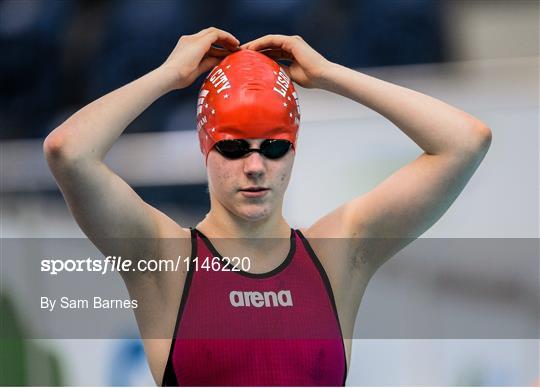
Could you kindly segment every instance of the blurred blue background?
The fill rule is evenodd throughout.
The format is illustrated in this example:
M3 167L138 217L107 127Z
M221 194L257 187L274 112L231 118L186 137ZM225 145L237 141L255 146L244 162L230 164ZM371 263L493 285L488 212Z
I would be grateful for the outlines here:
M330 60L386 80L432 95L475 115L492 127L494 141L485 161L451 209L423 237L462 238L539 238L538 208L539 5L538 1L325 0L173 1L157 0L77 1L3 0L0 4L0 152L1 233L3 238L51 237L79 237L83 236L67 209L44 160L40 145L47 134L82 106L154 69L164 61L180 37L213 26L232 32L242 43L268 33L297 34ZM353 102L325 92L298 88L303 116L293 178L286 197L284 213L294 227L306 226L347 199L368 191L394 171L415 158L421 150L384 118ZM186 226L194 225L209 210L205 171L195 135L195 102L199 81L188 88L165 95L135 120L111 151L106 161L147 201ZM538 340L401 340L355 340L347 385L528 385L540 383ZM140 340L30 340L3 342L1 385L153 385ZM539 285L528 283L510 263L490 269L489 273L465 274L464 269L450 262L433 273L424 272L408 260L389 262L372 281L362 304L387 306L406 289L427 297L411 303L410 313L436 308L449 314L462 308L474 308L463 289L474 290L482 284L494 287L509 280L520 287L507 292L527 300ZM1 313L5 337L32 330L33 321L19 313L16 305L25 303L24 281L28 263L21 263L20 275L2 274ZM484 295L476 303L506 325L532 325L539 320L513 299ZM468 279L441 291L433 284L448 272ZM324 159L317 157L322 142L335 146L336 154ZM131 337L133 327L117 328ZM396 273L411 274L396 281Z
M0 42L3 54L0 62L2 78L1 111L3 139L44 136L77 107L131 81L160 65L168 55L181 35L194 33L210 25L232 32L242 43L271 33L298 34L329 59L351 67L437 62L444 59L445 42L441 29L441 5L436 1L382 1L378 0L354 1L297 0L293 1L172 1L168 0L68 1L42 1L8 0L1 3ZM198 84L194 85L164 98L130 127L130 131L166 131L166 115L181 103L190 106ZM193 117L187 108L181 122L192 125ZM24 114L32 108L32 115Z

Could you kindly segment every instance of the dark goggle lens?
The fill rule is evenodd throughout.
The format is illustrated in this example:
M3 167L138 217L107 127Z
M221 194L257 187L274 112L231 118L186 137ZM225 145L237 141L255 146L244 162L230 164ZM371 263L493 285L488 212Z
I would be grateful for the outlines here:
M250 148L249 144L246 140L238 139L232 140L223 140L216 143L215 147L217 151L225 157L231 159L237 159L242 157L251 152L258 152L270 159L277 159L282 157L288 152L292 145L288 140L272 139L263 140L259 149L254 149Z
M243 156L249 152L249 143L243 140L223 140L216 143L215 146L216 150L226 158L235 159L239 158Z
M264 156L270 159L277 159L282 157L288 152L292 145L290 141L284 140L280 140L274 139L272 140L266 140L260 145L261 152Z

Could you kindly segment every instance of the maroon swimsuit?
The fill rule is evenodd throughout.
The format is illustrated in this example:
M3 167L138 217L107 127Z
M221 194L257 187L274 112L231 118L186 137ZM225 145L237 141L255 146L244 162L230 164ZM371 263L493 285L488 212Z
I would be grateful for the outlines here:
M163 379L163 386L344 386L347 373L346 355L334 298L326 272L307 241L299 230L291 230L289 254L278 267L267 273L255 274L244 272L201 269L204 258L219 257L219 269L229 268L206 236L196 229L191 229L192 251L190 266L185 282L169 356ZM198 260L198 269L194 270L196 256Z

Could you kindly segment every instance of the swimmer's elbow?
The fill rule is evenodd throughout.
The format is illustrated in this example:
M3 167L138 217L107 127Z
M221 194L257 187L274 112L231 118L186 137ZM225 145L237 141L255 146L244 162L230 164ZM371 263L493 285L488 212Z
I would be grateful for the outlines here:
M74 140L72 135L70 134L71 130L61 126L57 128L46 137L43 143L43 151L46 159L50 167L64 165L67 163L71 163L77 159L81 159L83 155L78 144Z
M470 131L471 135L468 143L472 151L476 153L481 153L485 154L489 150L492 140L492 132L490 128L484 123L478 120L472 127Z
M479 155L485 155L490 147L492 139L492 131L486 124L478 120L474 120L468 125L466 130L462 133L462 138L459 142L451 151L452 154L462 157L468 157L475 158Z
M485 124L481 122L480 122L479 126L476 128L476 132L477 130L480 141L480 148L485 149L486 152L490 147L492 140L492 130Z
M65 142L63 138L53 132L46 137L43 143L43 150L44 154L48 160L57 160L61 158L65 153Z

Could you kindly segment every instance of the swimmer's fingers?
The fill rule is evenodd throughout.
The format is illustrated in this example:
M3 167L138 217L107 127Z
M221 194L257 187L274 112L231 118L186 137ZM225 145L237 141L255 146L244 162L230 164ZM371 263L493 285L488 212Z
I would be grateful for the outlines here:
M212 44L208 51L207 50L206 56L211 56L216 57L223 58L227 56L233 52L238 50L238 48L234 49L228 49L220 46L216 44Z
M290 53L282 49L278 48L266 48L268 49L263 49L259 51L260 53L264 54L273 59L277 61L280 60L293 61L294 59L293 55Z
M195 34L182 36L174 49L161 67L168 73L172 73L172 89L180 89L188 86L200 75L219 63L220 60L232 52L239 50L239 41L232 34L214 27L210 27Z
M225 31L218 29L214 27L209 28L201 31L194 36L199 36L206 41L209 46L209 48L213 46L220 46L227 50L231 51L235 51L239 49L240 41L233 35Z
M294 36L278 35L274 34L272 35L267 35L256 39L246 43L240 46L242 48L251 50L258 51L265 49L281 49L287 52L292 54L294 46L298 44L298 40L301 39L299 36Z
M247 49L261 52L276 60L289 60L293 62L288 69L293 80L300 85L307 88L322 87L324 74L331 63L315 50L299 36L271 35L267 35L239 46L243 49Z
M220 63L222 59L229 55L233 52L238 50L239 48L231 50L212 44L210 48L204 56L202 61L200 62L199 69L201 73L206 71L216 66Z
M301 62L308 59L307 58L311 55L315 54L321 56L298 35L293 36L279 35L267 35L239 46L242 48L262 52L271 57L277 56L281 59L294 60Z

